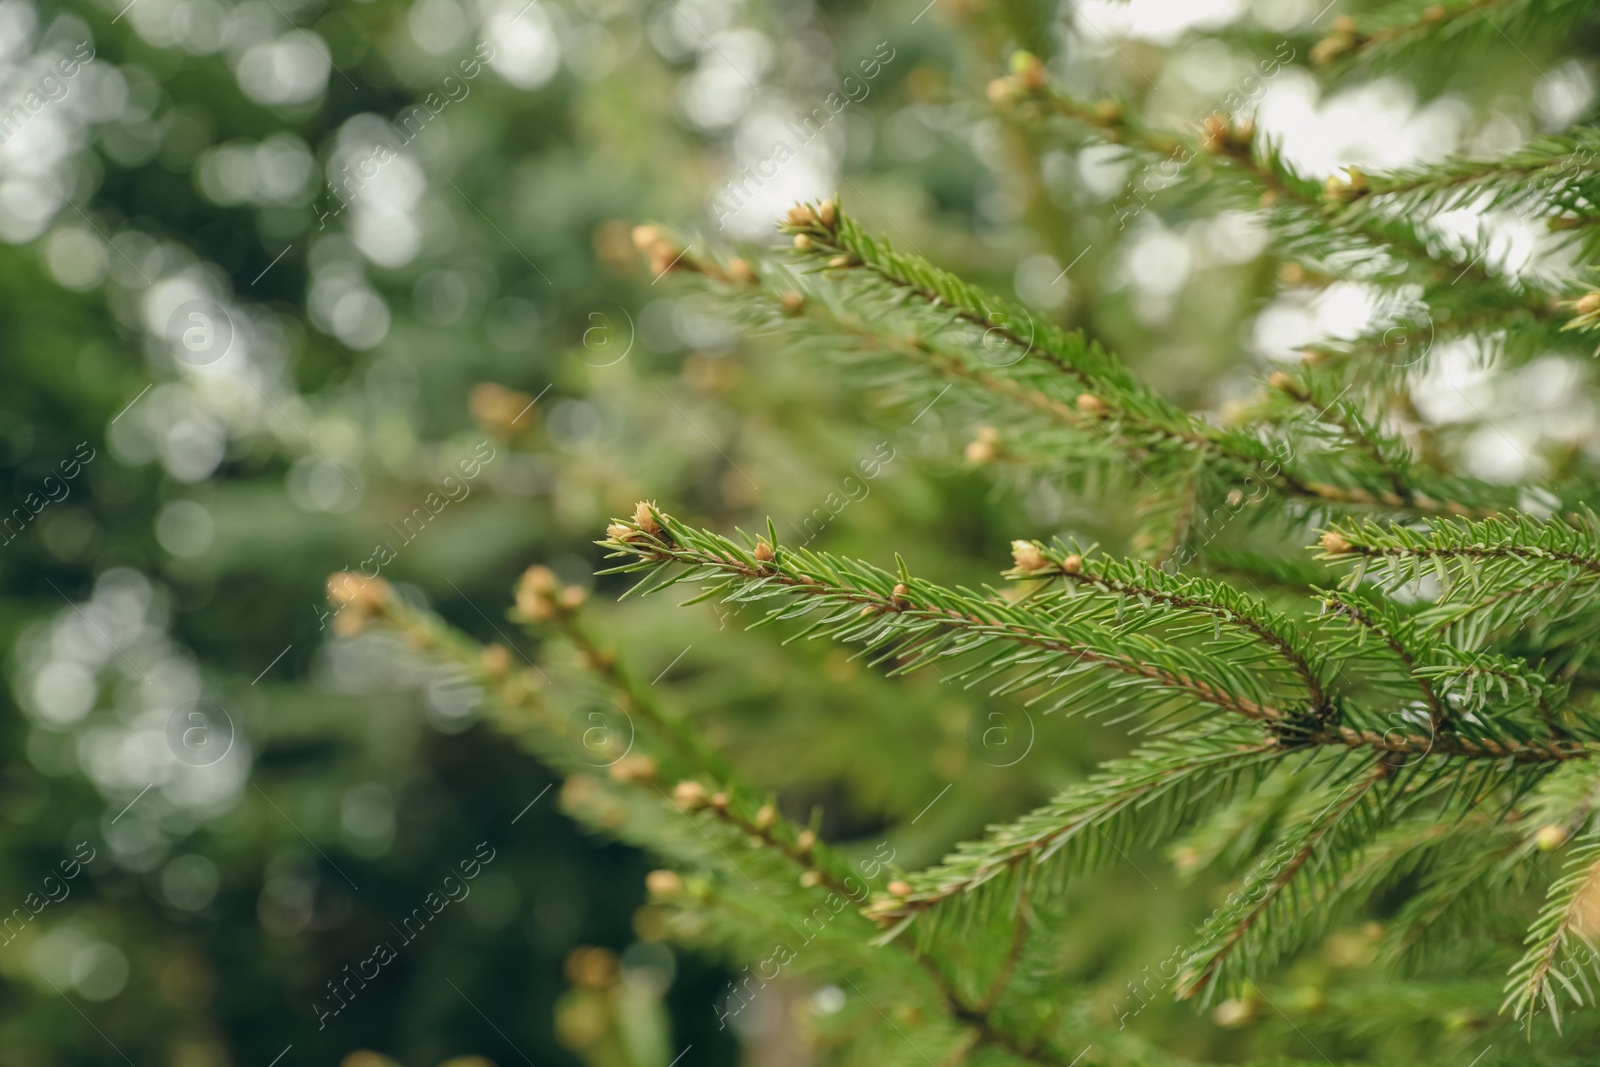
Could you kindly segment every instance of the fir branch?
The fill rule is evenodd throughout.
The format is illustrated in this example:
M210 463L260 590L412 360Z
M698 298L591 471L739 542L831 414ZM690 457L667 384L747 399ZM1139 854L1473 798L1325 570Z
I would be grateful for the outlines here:
M1558 723L1557 715L1566 698L1566 687L1549 683L1540 672L1525 663L1486 652L1462 651L1434 644L1434 661L1415 667L1416 675L1438 685L1442 696L1451 702L1454 714L1463 717L1478 717L1486 714L1503 716L1521 705L1533 710L1551 729L1554 734L1567 735L1568 731ZM1492 705L1490 699L1497 692L1500 700Z
M1559 212L1593 214L1598 206L1590 197L1600 155L1600 132L1585 129L1558 136L1538 136L1505 155L1487 159L1457 156L1435 164L1367 176L1368 196L1383 198L1387 209L1445 211L1470 205L1479 210L1545 209L1546 215Z
M1448 819L1436 810L1424 810L1419 814L1399 820L1358 849L1355 855L1337 862L1327 877L1309 884L1287 928L1282 923L1274 933L1281 943L1294 939L1302 943L1341 920L1387 886L1393 886L1435 866L1441 858L1467 853L1475 856L1483 852L1483 832L1494 824L1477 812L1460 819Z
M947 310L954 319L1002 339L1015 361L1032 360L1047 363L1076 386L1089 391L1075 398L1079 424L1124 418L1142 432L1165 438L1172 446L1187 451L1198 449L1213 452L1250 469L1272 462L1272 454L1263 444L1219 431L1160 398L1134 379L1124 365L1078 332L1070 333L1018 304L982 290L916 256L895 252L886 243L870 236L830 200L816 208L800 206L791 211L784 231L794 236L794 251L804 265L830 273L860 271L871 275L928 307Z
M535 631L548 626L557 630L580 651L585 665L606 681L628 708L637 711L686 764L719 780L731 777L731 767L680 720L668 714L654 690L637 678L615 649L603 645L585 619L581 609L588 596L580 586L561 587L554 573L542 565L533 565L519 579L513 618Z
M1192 616L1220 621L1247 631L1277 653L1304 684L1313 713L1323 715L1330 711L1325 687L1323 659L1296 625L1263 602L1223 584L1202 577L1172 573L1139 561L1089 555L1060 544L1047 546L1039 542L1024 542L1034 550L1027 557L1029 564L1041 561L1043 565L1025 569L1019 565L1006 573L1006 577L1058 579L1070 587L1089 588L1110 594L1116 603L1132 600L1144 606L1161 604Z
M1014 926L1010 942L998 973L975 1009L979 1014L989 1015L1009 987L1027 942L1032 927L1030 916L1032 883L1026 875L1019 874L1019 885L1014 914Z
M1479 823L1469 820L1462 822L1462 831L1480 838L1443 855L1423 872L1418 884L1390 924L1383 952L1390 961L1415 966L1431 943L1456 947L1470 939L1484 939L1490 932L1486 918L1508 909L1511 902L1508 898L1521 891L1532 868L1518 843L1488 820Z
M1550 884L1536 860L1540 854L1561 848L1586 825L1600 800L1600 786L1595 763L1564 763L1545 775L1529 797L1497 821L1476 812L1458 826L1478 839L1440 857L1424 871L1418 885L1391 924L1384 954L1394 961L1412 960L1433 941L1454 950L1474 941L1501 944L1508 935L1523 941L1528 933L1515 918L1524 895L1536 880Z
M1040 684L1056 690L1080 668L1104 668L1148 685L1152 693L1226 710L1253 720L1280 720L1286 713L1257 699L1265 695L1253 678L1222 663L1127 632L957 589L953 590L902 573L899 578L865 564L799 548L779 548L764 540L748 550L716 535L687 527L657 511L650 531L632 522L615 522L602 545L633 561L608 572L659 571L674 563L687 568L653 586L651 590L682 581L712 585L698 600L722 593L739 602L781 598L779 606L769 609L764 622L822 613L804 634L860 643L880 660L901 658L900 674L948 657L972 656L977 664L959 669L955 677L975 682L1018 667L1018 676L996 692L1009 692Z
M1175 407L1136 381L1121 363L1077 333L1069 333L1017 304L985 292L918 257L893 251L887 244L869 236L831 200L816 207L799 206L791 211L785 231L792 234L799 263L838 279L860 274L876 280L903 299L950 314L951 320L1001 339L1010 364L1003 370L993 363L981 368L947 353L930 360L934 343L920 336L884 338L885 345L947 376L962 378L992 393L1002 394L1075 429L1092 429L1127 463L1129 450L1157 448L1181 457L1202 456L1234 477L1260 479L1290 497L1349 506L1372 506L1388 502L1358 485L1343 485L1304 476L1285 462L1295 451L1286 441L1267 441L1240 428L1217 427ZM1044 392L1052 383L1028 376L1022 365L1049 365L1071 389L1083 389L1068 407L1063 398ZM1408 510L1470 513L1473 509L1416 493L1399 505ZM832 312L824 301L824 313L855 335L882 330L882 326ZM787 289L768 297L781 305L793 294ZM1334 464L1329 474L1349 479L1349 471ZM788 302L790 314L810 304Z
M1041 360L1084 389L1101 389L1123 395L1129 405L1141 404L1143 420L1162 428L1170 436L1191 446L1203 446L1207 440L1184 411L1170 406L1139 385L1120 362L1077 332L1070 333L1010 300L986 292L917 256L894 251L887 242L870 236L831 200L814 208L802 205L791 210L782 231L793 236L793 252L812 269L831 271L858 271L868 273L909 298L931 307L946 309L954 319L1002 340L1020 354L1015 358Z
M1569 760L1587 760L1595 756L1600 746L1593 743L1558 740L1521 740L1506 738L1474 737L1446 734L1430 737L1402 733L1397 730L1380 731L1368 728L1336 725L1300 734L1286 734L1286 740L1308 745L1341 745L1400 756L1445 756L1471 759L1504 760L1519 764L1557 763Z
M1449 285L1424 287L1415 307L1385 321L1381 326L1349 340L1322 340L1302 347L1310 367L1325 368L1352 384L1369 387L1394 384L1424 368L1429 354L1443 342L1469 344L1482 364L1506 367L1525 364L1552 351L1587 357L1592 354L1593 344L1565 329L1566 319L1558 314L1563 305L1544 294L1532 293L1510 304L1478 286L1464 287Z
M1434 521L1419 529L1370 523L1333 524L1322 538L1323 558L1354 565L1343 585L1352 589L1371 576L1386 590L1410 584L1419 590L1425 576L1438 580L1436 602L1418 617L1425 629L1464 648L1481 646L1503 627L1525 626L1532 617L1555 621L1574 616L1600 596L1600 521L1586 509L1547 521L1516 512L1485 520ZM1587 621L1571 640L1580 643L1591 626Z
M615 655L597 645L577 615L583 600L581 587L559 587L550 571L538 566L523 576L518 589L516 616L523 621L559 624L564 631L582 635L583 667L617 689L644 722L638 738L640 753L620 756L603 767L610 779L677 813L708 813L743 832L735 839L745 844L752 836L798 867L806 887L827 884L853 898L865 896L867 884L849 885L856 876L849 864L810 830L802 830L778 814L775 807L741 784L717 754L709 752L697 739L686 745L676 724L650 695L646 700L631 672ZM384 583L341 574L329 582L356 593L341 595L354 620L346 634L377 627L403 636L409 649L460 670L491 695L490 705L501 717L497 725L525 740L543 760L565 775L586 775L600 769L578 759L566 744L566 720L536 695L549 681L534 685L539 669L514 670L509 653L501 646L482 647L435 616L411 606ZM670 794L661 786L674 783Z
M1344 493L1365 503L1426 515L1441 514L1490 518L1515 506L1518 496L1512 487L1487 484L1483 481L1433 469L1417 460L1411 445L1367 416L1362 407L1381 403L1382 395L1362 397L1370 385L1357 374L1340 373L1353 368L1325 368L1309 361L1295 372L1277 371L1269 376L1266 395L1244 417L1264 419L1277 427L1277 432L1296 442L1296 466L1308 476L1337 479L1355 484Z
M1449 742L1464 723L1472 723L1484 740L1490 737L1517 745L1543 735L1555 740L1572 734L1557 718L1566 700L1566 687L1549 682L1541 672L1523 661L1488 652L1459 649L1437 640L1420 616L1400 614L1392 605L1346 594L1329 594L1325 602L1335 618L1348 619L1358 627L1356 645L1365 634L1375 634L1400 666L1399 695L1408 698L1412 686L1419 690L1427 709L1431 737ZM1363 672L1365 681L1382 684L1382 676L1370 669Z
M1229 160L1272 209L1272 225L1293 242L1309 247L1312 260L1326 262L1338 277L1351 280L1318 243L1323 240L1336 251L1358 249L1340 238L1352 239L1396 258L1389 282L1420 274L1434 283L1427 291L1436 296L1468 278L1474 280L1475 299L1512 311L1550 302L1551 296L1540 292L1526 280L1511 278L1487 265L1487 247L1464 247L1426 226L1428 216L1415 212L1383 210L1381 203L1368 199L1369 177L1357 168L1346 168L1349 178L1330 177L1320 189L1288 167L1275 145L1255 137L1253 124L1236 127L1215 119L1209 146Z
M409 648L459 668L491 694L491 706L503 712L502 726L529 740L539 755L569 774L562 801L599 828L671 858L731 867L741 878L727 880L717 895L703 886L697 898L735 916L746 926L764 924L780 937L793 925L773 903L793 902L803 911L827 902L803 896L823 888L858 904L866 900L870 880L858 874L811 829L801 830L721 769L719 758L692 765L669 793L663 787L676 768L647 754L628 755L606 768L614 794L582 771L590 771L565 750L562 722L531 695L533 668L523 673L510 669L508 653L497 645L486 650L430 614L411 607L382 582L346 575L336 577L348 615L347 635L375 626L403 635ZM524 621L558 624L584 651L584 666L629 695L637 688L626 666L598 644L576 615L583 598L552 584L554 576L537 567L520 582L517 613ZM1068 1065L1047 1048L1032 1047L1003 1030L993 1017L993 1004L967 1005L925 954L896 955L916 963L915 971L933 984L946 1021L971 1035L969 1042L1000 1047L1021 1061L1055 1067ZM863 939L837 931L826 925L830 953L843 966L870 974L885 970L882 954L867 951ZM671 720L653 703L640 739L673 749ZM662 901L686 905L681 878L659 871L651 890ZM694 825L698 836L674 835L672 821L660 821L663 808ZM750 857L764 854L777 862L757 868ZM742 848L743 861L736 863L727 855L730 848ZM719 827L726 836L722 845L706 832ZM626 815L615 810L619 798L626 797ZM678 756L697 757L698 743ZM648 518L653 512L642 504L639 514ZM752 888L748 895L739 889L742 880ZM713 778L714 786L703 785L701 777ZM745 954L767 948L757 944Z
M875 903L871 914L882 921L900 920L976 890L1026 863L1033 872L1052 864L1079 871L1095 862L1101 842L1154 842L1228 798L1239 782L1264 773L1269 764L1287 754L1282 748L1237 726L1221 730L1210 728L1154 742L1125 759L1109 761L1087 781L1063 790L1049 803L1004 826L991 827L984 840L963 843L939 865L908 877L909 892Z
M1280 744L1291 748L1330 745L1392 753L1502 760L1523 764L1590 758L1594 747L1585 743L1506 736L1467 737L1443 732L1428 738L1322 722L1298 708L1275 704L1255 674L1217 656L1193 653L1166 640L1150 640L1131 623L1113 628L1063 612L947 588L901 573L895 576L859 562L804 549L780 548L767 539L745 548L715 534L694 530L651 508L647 525L623 519L613 523L601 545L628 561L605 573L648 573L640 588L651 592L684 581L708 586L694 601L720 595L737 602L778 601L757 624L821 614L800 636L823 636L860 645L879 662L900 659L893 672L902 674L945 659L966 658L949 679L973 684L1008 672L1013 676L993 690L998 694L1042 686L1041 697L1063 693L1067 680L1085 670L1104 669L1126 676L1151 696L1150 714L1160 720L1213 707L1265 725ZM1089 714L1118 702L1119 690L1105 688L1073 694ZM1037 547L1021 541L1016 562L1022 571L1039 578L1047 568ZM1143 626L1160 621L1161 612L1143 616Z
M1372 802L1374 790L1389 776L1389 768L1381 763L1344 787L1325 808L1286 836L1246 881L1240 892L1244 911L1229 907L1212 916L1203 929L1205 944L1191 952L1178 979L1180 999L1204 992L1207 999L1238 984L1265 957L1278 955L1287 939L1290 912L1310 909L1320 878L1328 879L1335 869L1330 857L1337 849L1351 849L1370 836L1385 807L1380 801L1375 810L1364 811Z
M1594 966L1597 952L1591 939L1600 903L1600 832L1591 832L1580 838L1567 861L1565 874L1551 886L1546 903L1528 933L1525 954L1512 970L1503 1010L1511 1009L1515 1018L1531 1017L1543 1008L1559 1031L1561 1024L1561 991L1578 1006L1594 1001L1595 994L1588 973ZM1580 943L1585 958L1578 959L1574 954ZM1557 966L1565 959L1570 965L1566 971Z
M1299 405L1317 408L1317 419L1326 418L1343 431L1346 436L1368 454L1393 491L1383 501L1398 507L1413 508L1415 492L1408 481L1410 455L1401 443L1384 435L1355 408L1342 402L1342 393L1329 398L1311 381L1299 381L1287 372L1276 372L1269 378L1269 384Z
M1336 20L1330 33L1313 48L1309 57L1315 65L1357 60L1399 59L1421 48L1460 47L1475 37L1487 41L1511 41L1510 32L1525 37L1530 30L1556 34L1581 19L1589 5L1575 0L1398 0L1356 17L1343 16Z
M1530 824L1537 828L1534 844L1547 851L1559 847L1581 830L1600 805L1600 764L1566 764L1547 775L1537 789L1520 810Z
M764 263L754 290L744 286L724 290L731 311L758 332L780 335L858 374L868 387L914 411L913 422L937 403L945 415L954 404L958 418L1005 427L1005 458L1036 468L1049 469L1078 484L1093 474L1116 476L1136 467L1148 478L1160 478L1166 465L1193 465L1196 457L1215 458L1173 438L1169 427L1110 414L1101 396L1111 387L1080 393L1081 384L1005 340L997 352L989 347L990 336L961 320L952 320L947 308L913 300L869 271L828 270L831 281L819 285L789 269L789 263Z
M928 337L911 330L903 334L885 323L863 319L859 307L849 308L816 292L808 300L784 281L777 271L763 273L760 295L775 315L762 324L777 329L800 318L817 322L832 333L845 334L862 346L857 358L865 361L876 350L891 353L896 360L961 388L967 395L979 397L996 421L1013 428L1017 419L1034 416L1051 425L1081 434L1089 431L1112 447L1119 459L1144 453L1149 447L1149 438L1105 429L1095 413L1083 411L1066 397L1051 394L1052 381L1022 374L1017 366L976 360L943 344L936 333ZM924 389L919 397L923 402L944 392ZM899 385L921 384L920 374L914 384L898 378ZM829 344L830 353L838 355L837 345Z
M1502 563L1519 573L1555 564L1571 567L1578 573L1569 576L1600 575L1600 519L1587 510L1562 521L1542 520L1526 514L1513 514L1474 522L1434 520L1421 530L1370 522L1333 524L1321 542L1327 559L1357 558L1389 562L1386 581L1392 585L1420 579L1424 561L1436 561L1442 566L1429 569L1445 583L1483 581L1483 563Z
M1348 180L1332 178L1323 186L1305 179L1288 168L1274 146L1258 137L1250 121L1235 124L1219 112L1207 120L1199 137L1183 136L1147 125L1126 109L1082 105L1051 83L1038 59L1026 56L1013 62L1019 73L991 85L990 99L1005 105L1020 100L1041 102L1054 112L1089 126L1102 136L1185 167L1198 158L1219 164L1236 179L1233 188L1248 193L1254 206L1267 209L1269 220L1280 236L1279 252L1326 268L1328 273L1350 280L1352 269L1365 260L1361 274L1391 279L1421 269L1439 283L1435 294L1454 288L1463 277L1475 280L1474 298L1511 312L1550 305L1551 294L1538 294L1526 279L1510 279L1484 265L1486 250L1453 248L1438 234L1426 231L1417 211L1384 211L1368 198L1371 188L1367 175L1352 169ZM1570 284L1558 287L1569 296Z
M1447 713L1427 675L1419 672L1416 659L1408 648L1401 621L1385 612L1376 604L1358 599L1351 594L1340 595L1332 594L1324 601L1334 616L1349 619L1365 632L1374 634L1398 659L1406 672L1416 683L1428 707L1432 732L1436 735L1447 725Z

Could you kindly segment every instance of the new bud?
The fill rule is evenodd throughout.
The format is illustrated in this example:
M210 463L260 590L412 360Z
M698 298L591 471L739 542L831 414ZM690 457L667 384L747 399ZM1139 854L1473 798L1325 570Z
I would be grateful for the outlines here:
M1535 835L1535 841L1538 848L1543 851L1553 851L1561 847L1567 840L1568 834L1565 828L1554 824L1541 827Z
M1320 543L1324 550L1331 554L1339 555L1349 553L1352 548L1351 543L1337 531L1329 530L1322 535Z
M709 798L708 790L698 781L690 779L681 782L674 788L673 798L681 807L691 810L697 810L705 806Z
M1048 562L1038 547L1033 542L1018 539L1013 541L1011 546L1014 563L1018 569L1026 571L1036 571L1048 567Z

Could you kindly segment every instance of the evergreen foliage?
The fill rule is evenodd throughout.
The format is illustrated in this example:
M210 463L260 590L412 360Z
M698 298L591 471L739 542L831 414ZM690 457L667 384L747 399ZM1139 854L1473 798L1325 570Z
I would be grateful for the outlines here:
M728 1002L741 1004L789 968L856 993L825 1039L843 1062L1183 1063L1191 1051L1142 1036L1135 1018L1156 998L1194 999L1226 1023L1260 1003L1289 1029L1239 1051L1239 1063L1328 1062L1317 1039L1357 1062L1506 1062L1584 1063L1595 1045L1600 866L1596 644L1600 535L1589 450L1571 456L1538 485L1487 480L1420 427L1407 406L1446 344L1462 344L1489 366L1514 367L1551 352L1588 359L1600 308L1585 271L1594 251L1595 132L1583 128L1534 139L1510 154L1315 181L1297 173L1246 119L1218 113L1191 136L1145 122L1134 100L1080 101L1033 55L1018 52L987 94L1002 120L1036 144L1111 146L1134 171L1162 170L1156 201L1196 212L1249 208L1272 233L1271 251L1301 279L1363 280L1402 309L1361 337L1309 349L1303 363L1261 371L1253 397L1223 417L1179 403L1092 337L873 234L842 198L795 206L781 226L784 248L716 253L647 225L634 238L661 272L687 277L740 322L759 360L817 360L906 426L932 409L969 427L968 461L995 472L1045 477L1080 498L1136 508L1141 528L1122 552L1068 539L1014 539L1004 587L947 584L918 575L891 543L869 560L807 547L768 523L760 535L723 536L653 501L612 522L600 544L641 595L682 587L757 630L840 645L878 678L936 672L939 684L1048 716L1080 716L1133 743L1041 805L992 826L919 871L827 844L696 732L697 714L665 705L584 622L583 593L537 567L522 579L513 616L540 635L565 635L621 712L631 746L599 775L568 778L567 810L666 859L649 884L665 930L756 968ZM1102 870L1160 851L1220 891L1186 939L1109 1010L1071 924ZM1390 5L1338 23L1310 55L1350 73L1427 48L1466 48L1486 37L1546 36L1582 5L1530 2ZM570 771L583 771L531 673L461 638L384 586L352 579L368 622L468 670L496 695L501 723ZM1375 929L1391 984L1307 997L1293 992L1297 963L1363 922ZM1436 224L1441 213L1466 208L1548 223L1552 243L1523 269ZM1418 1026L1450 1036L1436 1046L1395 1037Z
M1600 351L1600 137L1593 124L1600 18L1577 0L1256 0L1178 34L1139 28L1148 5L901 0L859 5L752 0L97 0L0 4L0 348L0 465L8 472L0 602L8 659L4 734L0 1064L481 1066L484 1061L613 1067L804 1065L1592 1064L1600 1047L1600 706L1595 358ZM1311 110L1396 105L1455 146L1404 152L1405 165L1336 167L1343 145L1314 158L1271 108L1296 96ZM1343 301L1363 309L1301 344L1262 324ZM226 752L194 764L193 702L228 712ZM185 309L197 302L229 322L225 351L196 352ZM443 911L442 873L495 853ZM392 929L405 944L376 980L355 977ZM840 191L769 221L797 188Z

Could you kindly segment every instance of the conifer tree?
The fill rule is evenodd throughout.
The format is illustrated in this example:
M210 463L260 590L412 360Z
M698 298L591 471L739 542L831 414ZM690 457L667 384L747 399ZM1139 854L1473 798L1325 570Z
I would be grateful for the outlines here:
M675 704L610 637L628 608L595 610L583 589L538 566L522 577L511 613L539 641L537 664L500 645L481 647L383 584L341 574L330 586L343 632L384 629L479 681L499 726L568 775L561 796L569 814L660 855L644 927L723 955L737 975L716 1012L728 1022L776 982L835 989L844 1008L812 1012L828 1057L849 1063L1590 1063L1599 1033L1595 936L1600 935L1600 675L1589 658L1600 638L1600 539L1592 448L1541 457L1544 476L1507 484L1474 474L1460 440L1417 412L1414 400L1448 348L1505 371L1539 358L1592 359L1600 298L1593 286L1596 134L1586 127L1533 139L1511 153L1317 181L1292 169L1246 117L1219 111L1195 130L1161 129L1130 100L1080 98L1053 65L1019 52L989 86L987 105L1030 145L1113 146L1136 175L1112 225L1179 201L1191 213L1249 210L1267 229L1286 284L1314 287L1355 278L1393 299L1366 333L1257 372L1251 398L1224 413L1186 407L1093 338L869 231L849 196L796 206L781 224L782 247L711 252L651 225L634 232L653 269L703 290L741 323L756 361L799 361L855 384L903 425L931 409L967 428L966 461L1000 479L1039 476L1078 498L1139 515L1125 545L1019 535L982 550L1000 582L975 588L918 574L903 544L862 560L820 550L769 521L754 534L691 522L692 502L649 500L608 526L598 543L637 595L677 588L781 639L837 642L887 684L926 670L943 686L1094 724L1098 770L915 870L898 857L911 822L837 845L740 766L695 707ZM1351 78L1424 50L1548 43L1585 5L1394 2L1336 22L1306 54L1317 67ZM1102 974L1086 953L1081 924L1104 913L1107 871L1159 853L1191 883L1150 900L1189 916L1189 935L1133 973ZM1463 243L1438 218L1463 208L1546 233L1531 264L1513 268L1488 238ZM1148 1023L1170 999L1196 1003L1221 1030ZM1318 959L1366 954L1359 982L1322 983Z

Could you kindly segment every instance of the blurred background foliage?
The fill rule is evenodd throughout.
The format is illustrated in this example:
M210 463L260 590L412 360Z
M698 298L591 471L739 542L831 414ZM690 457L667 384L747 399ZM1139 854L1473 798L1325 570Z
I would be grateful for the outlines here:
M1009 538L1060 533L1125 544L1139 521L1048 481L1020 483L935 409L912 421L870 410L864 397L733 328L676 277L653 277L628 236L638 221L665 221L694 244L762 243L789 202L838 190L855 214L901 243L1101 338L1183 404L1221 411L1242 396L1247 371L1368 316L1352 287L1286 288L1247 207L1218 217L1174 198L1117 225L1130 203L1128 162L995 115L983 92L1017 46L1045 55L1084 94L1140 100L1149 119L1187 128L1243 86L1307 173L1506 148L1591 108L1593 25L1567 30L1562 64L1467 40L1469 53L1376 54L1330 72L1307 67L1322 4L1284 0L1190 4L552 0L2 0L0 11L0 278L0 463L9 522L0 535L0 645L5 649L0 910L20 908L0 947L0 1064L310 1064L567 1063L626 1067L806 1061L806 1016L838 1010L839 989L802 990L721 1030L722 962L665 946L643 903L648 858L577 830L541 764L486 732L474 689L367 638L332 642L322 583L331 571L369 566L474 635L538 662L571 653L522 639L504 619L515 577L534 561L589 586L605 521L649 496L695 525L760 525L882 563L899 550L928 578L979 583L995 572ZM893 683L828 647L788 651L707 605L683 613L668 598L620 607L598 605L611 643L790 812L868 855L891 827L899 864L916 868L988 821L1020 812L1127 742L1084 725L1034 721L1014 705L917 679ZM1087 899L1072 963L1107 975L1106 1014L1141 964L1162 957L1213 886L1178 889L1166 856L1124 867ZM1214 1018L1156 1005L1142 1018L1197 1054L1225 1054L1252 1005ZM408 941L398 927L464 861L492 852L465 897ZM1338 934L1306 988L1358 982L1372 955L1360 930ZM333 1016L331 990L386 941L396 955ZM93 854L62 899L39 907L41 887L85 841ZM210 709L196 759L185 715L196 701ZM1264 81L1257 61L1283 47L1295 57ZM198 307L212 335L185 346Z

